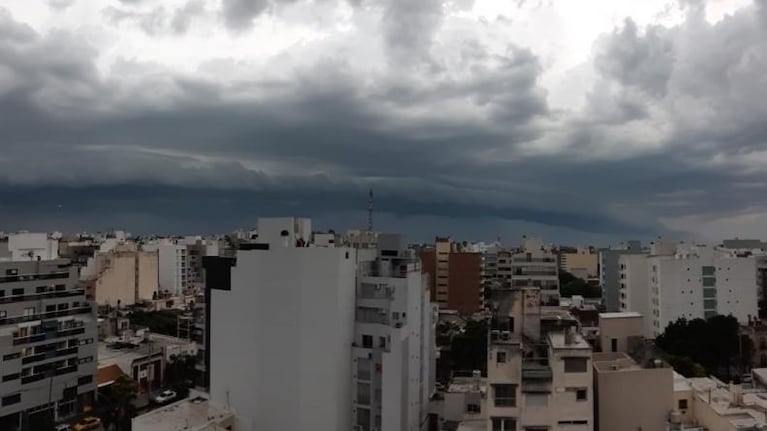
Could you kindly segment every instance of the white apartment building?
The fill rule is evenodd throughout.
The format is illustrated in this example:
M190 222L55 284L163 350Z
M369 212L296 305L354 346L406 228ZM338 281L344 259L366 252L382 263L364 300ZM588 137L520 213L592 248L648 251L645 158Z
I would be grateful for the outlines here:
M329 430L419 430L426 417L425 407L434 385L433 356L434 352L433 311L419 267L399 236L381 236L379 240L384 248L359 251L346 247L311 247L311 229L292 218L258 220L258 241L244 245L234 258L219 257L205 259L207 305L209 309L206 343L210 359L210 400L231 407L237 416L234 429L247 431L308 429Z
M539 287L541 292L541 302L547 305L559 305L559 290L558 267L556 256L539 239L531 238L525 238L520 249L511 254L511 288L517 288L531 286ZM499 270L501 265L499 260Z
M435 353L435 312L430 303L428 286L417 259L400 235L378 234L378 254L375 261L361 263L358 270L355 333L352 351L354 425L358 431L419 431L425 426L428 416L428 402L435 385L435 371L432 365Z
M524 430L528 431L555 430L589 431L594 430L592 350L590 346L576 330L578 321L561 309L541 306L540 289L534 286L494 295L488 362L488 400L486 404L487 431Z
M193 237L163 239L144 244L141 248L146 251L156 251L158 255L159 286L161 291L168 291L173 295L179 295L189 289L202 285L202 256L219 256L220 250L218 241L214 239L207 239L191 236Z
M738 257L735 253L705 246L680 246L675 251L668 247L646 256L621 257L621 309L625 311L636 311L647 317L646 336L655 337L661 334L670 323L680 318L707 318L717 314L734 316L742 323L746 323L749 317L758 315L758 301L757 264L755 256Z

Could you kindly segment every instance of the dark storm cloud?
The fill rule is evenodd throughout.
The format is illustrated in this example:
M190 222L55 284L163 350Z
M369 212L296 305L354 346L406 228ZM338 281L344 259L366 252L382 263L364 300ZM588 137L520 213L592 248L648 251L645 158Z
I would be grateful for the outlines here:
M351 59L329 56L307 68L297 68L280 79L255 77L234 84L155 69L124 59L112 66L114 77L96 72L96 54L86 41L62 31L41 36L0 10L0 214L0 228L45 215L85 228L84 220L121 224L136 220L170 228L178 221L178 231L194 232L194 226L242 226L256 215L353 213L363 207L366 188L375 185L377 211L402 217L454 217L476 224L479 217L536 223L583 232L641 234L663 230L658 218L741 210L766 201L759 188L738 186L764 180L765 170L747 166L750 153L767 150L766 86L759 86L767 68L767 40L756 6L712 26L691 16L680 27L640 29L630 20L595 44L594 67L600 73L582 111L572 112L550 109L539 78L543 70L533 51L511 45L501 55L468 38L455 46L456 63L431 53L435 35L442 24L442 4L425 0L414 8L395 1L388 4L382 23L389 57L414 66L414 74L393 74L370 80L355 74ZM185 32L203 5L191 1L179 10L156 12L162 19L147 18L134 8L107 10L116 21L147 22L146 32ZM244 30L271 2L224 1L224 15L231 28ZM537 152L537 142L560 150ZM47 206L61 200L63 208Z

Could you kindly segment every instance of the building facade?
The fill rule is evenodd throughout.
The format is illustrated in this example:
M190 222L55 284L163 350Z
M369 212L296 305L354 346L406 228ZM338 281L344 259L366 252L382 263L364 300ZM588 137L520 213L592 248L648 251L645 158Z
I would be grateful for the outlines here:
M0 430L27 429L51 429L53 423L73 416L81 412L84 406L92 405L95 386L97 324L93 304L87 301L84 288L79 284L77 269L65 259L0 262L0 343L2 379L0 386Z
M620 279L619 262L620 256L628 254L644 254L640 241L628 241L625 246L618 248L613 248L601 249L599 252L599 268L600 284L602 288L602 292L603 304L606 312L616 312L621 310L620 301Z
M541 292L539 287L527 287L493 294L492 306L493 310L488 356L488 400L486 404L487 431L528 430L568 430L589 431L594 429L592 353L591 347L577 331L577 321L568 313L559 309L541 306Z
M360 431L418 431L425 427L428 416L428 402L434 388L434 339L436 320L429 298L430 293L418 261L401 236L378 234L378 254L374 261L360 263L358 270L354 344L352 350L354 426Z
M459 251L454 243L448 238L437 238L434 247L420 251L420 259L423 264L422 271L429 276L428 280L432 301L445 309L455 310L464 315L470 315L482 311L484 307L483 256L481 252L469 252Z
M131 305L141 300L151 300L158 292L159 269L157 252L140 251L136 250L135 244L122 244L106 252L97 252L92 258L88 259L87 265L81 270L81 278L87 289L87 294L100 305L123 306Z
M558 266L556 257L552 251L539 240L534 238L525 238L520 248L512 253L510 258L511 278L511 288L518 288L532 286L540 288L541 300L544 305L558 305L560 296L559 289Z

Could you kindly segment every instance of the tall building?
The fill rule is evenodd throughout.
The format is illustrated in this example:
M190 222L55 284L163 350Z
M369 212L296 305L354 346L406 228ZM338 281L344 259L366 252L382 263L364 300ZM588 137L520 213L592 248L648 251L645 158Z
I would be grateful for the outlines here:
M92 406L95 384L97 324L93 305L86 300L85 291L78 281L77 269L66 260L12 261L0 261L0 351L2 355L0 394L0 430L14 430L21 426L24 430L52 429L54 422L68 418L80 413L84 406Z
M144 251L156 251L158 255L159 286L161 291L168 292L172 295L178 295L190 289L203 286L203 276L202 257L207 256L218 256L220 252L220 243L214 239L205 239L201 237L187 237L185 238L167 238L150 242L141 246Z
M434 387L435 370L432 366L434 355L436 319L430 303L428 290L418 260L400 235L379 234L376 260L361 263L358 272L354 345L352 355L355 425L359 431L419 431L426 422L428 402Z
M624 247L601 249L599 252L599 268L600 284L602 288L602 299L606 312L616 312L621 310L620 303L620 281L619 260L620 256L628 254L642 254L647 253L642 249L641 242L637 241L628 241Z
M482 311L484 307L482 253L459 251L457 246L448 238L437 238L434 247L422 250L420 256L423 266L423 272L429 275L429 287L432 294L432 300L442 308L458 311L461 315L469 315Z
M758 303L757 260L754 256L740 257L735 252L703 246L679 246L675 249L668 248L655 249L648 255L628 258L624 256L620 261L622 266L619 270L621 287L621 309L628 311L637 311L646 316L645 334L649 337L656 337L664 331L668 324L680 318L707 318L717 314L735 316L742 324L747 324L751 318L758 315Z
M530 238L525 238L520 248L512 253L510 258L511 278L511 288L518 288L532 286L540 288L540 299L544 305L558 305L560 298L557 260L553 252L538 239Z
M355 426L368 430L418 430L424 420L426 402L433 386L433 316L417 262L399 237L382 235L377 238L378 248L361 250L345 247L318 247L311 243L311 229L292 218L258 220L258 241L243 245L234 258L212 257L205 258L206 280L207 332L205 353L209 358L211 400L230 407L238 414L236 429L245 431L265 429L310 429L351 430Z
M568 430L589 431L594 429L592 354L592 348L577 331L577 321L568 313L556 307L541 306L541 289L537 287L524 287L493 292L491 327L488 356L487 431L530 430Z
M131 305L141 300L151 300L158 292L158 252L138 251L134 243L129 243L118 244L107 252L96 252L92 258L88 259L86 266L81 270L81 279L86 287L86 294L100 305L108 304L114 306L119 304L123 306Z

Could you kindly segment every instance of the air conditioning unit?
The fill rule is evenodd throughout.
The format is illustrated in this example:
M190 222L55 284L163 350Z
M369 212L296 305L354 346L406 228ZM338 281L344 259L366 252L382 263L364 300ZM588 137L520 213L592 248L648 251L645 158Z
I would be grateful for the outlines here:
M498 340L498 339L500 336L500 331L498 330L491 330L490 337L491 335L491 341L493 341Z
M509 331L502 331L501 335L502 339L503 340L507 341L511 339L511 332Z

